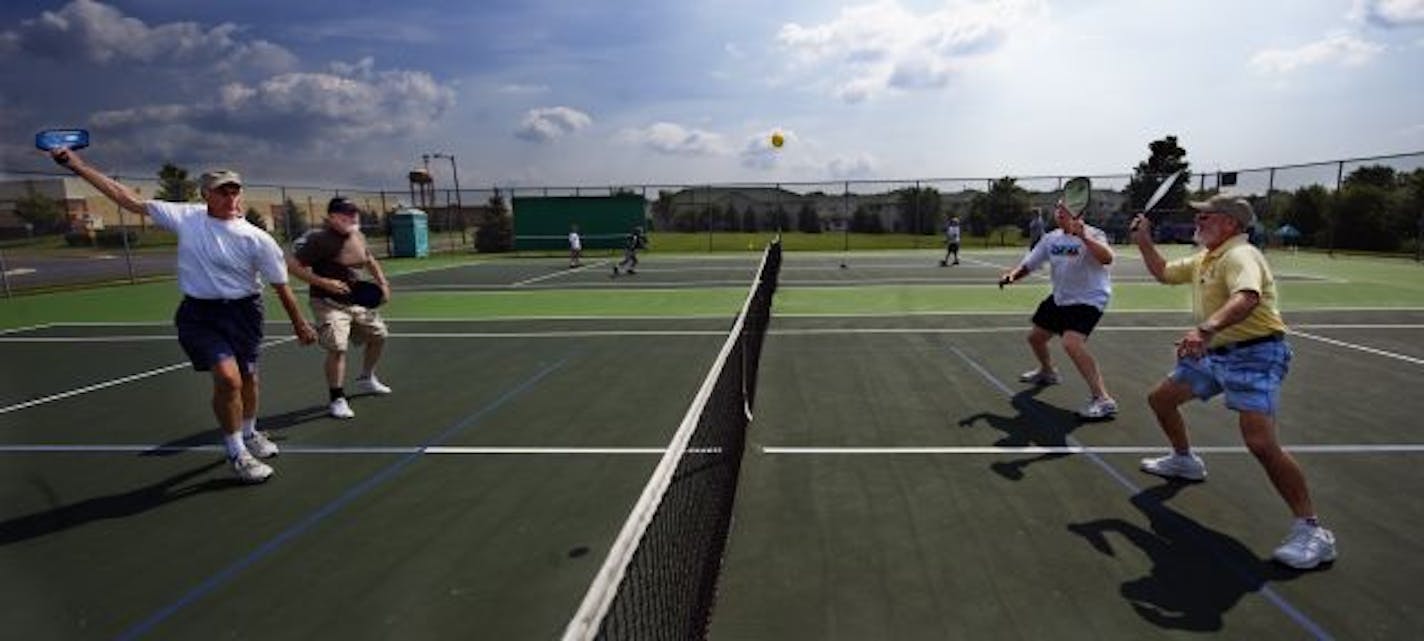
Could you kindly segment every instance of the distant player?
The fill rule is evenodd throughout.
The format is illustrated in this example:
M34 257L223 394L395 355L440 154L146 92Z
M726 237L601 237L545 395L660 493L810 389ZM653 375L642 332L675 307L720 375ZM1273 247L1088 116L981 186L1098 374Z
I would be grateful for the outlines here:
M641 226L636 226L628 235L626 240L624 257L621 261L613 266L613 276L617 276L621 270L627 274L636 274L636 267L638 263L637 252L648 247L648 241Z
M568 240L570 252L570 261L569 265L570 269L576 268L581 266L581 250L582 248L578 225L572 224L568 236Z
M959 253L961 238L961 230L960 221L957 216L951 215L948 220L945 227L946 256L940 262L941 267L960 264Z

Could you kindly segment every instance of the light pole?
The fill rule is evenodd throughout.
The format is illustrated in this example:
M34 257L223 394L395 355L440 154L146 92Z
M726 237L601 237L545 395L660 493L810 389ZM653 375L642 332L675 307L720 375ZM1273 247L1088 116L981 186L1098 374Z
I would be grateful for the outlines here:
M444 158L450 161L452 168L452 177L455 193L456 208L460 216L460 221L461 241L462 245L467 242L463 217L463 210L458 179L458 170L454 154L434 153L430 157L437 158Z

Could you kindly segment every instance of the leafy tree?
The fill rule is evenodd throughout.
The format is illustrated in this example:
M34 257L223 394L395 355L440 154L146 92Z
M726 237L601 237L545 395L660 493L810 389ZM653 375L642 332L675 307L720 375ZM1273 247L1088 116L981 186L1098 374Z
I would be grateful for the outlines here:
M1304 243L1323 246L1327 240L1324 231L1326 227L1331 197L1325 187L1317 184L1298 189L1291 195L1280 220L1282 224L1289 224L1301 233L1301 239Z
M254 207L248 205L244 217L248 222L262 229L267 229L267 222Z
M166 162L158 172L158 187L154 198L158 200L172 202L190 202L198 200L199 192L197 182L189 178L188 170Z
M932 187L911 187L895 190L901 215L902 228L910 233L931 235L937 233L942 198L938 190Z
M758 223L755 208L750 206L743 211L741 222L741 231L746 232L754 232L758 231Z
M859 205L855 210L852 215L850 223L850 231L860 233L883 233L884 229L879 215L871 211L863 205Z
M652 215L654 220L658 227L665 229L676 229L673 223L674 214L673 207L674 192L667 190L659 190L657 200L652 203Z
M777 231L782 231L788 229L788 224L789 215L785 208L779 203L772 212L772 216L769 229Z
M821 233L821 227L820 221L815 211L809 203L803 203L798 211L797 218L797 229L802 232L809 233Z
M989 224L994 227L1011 226L1016 226L1027 217L1030 210L1030 200L1026 190L1016 184L1016 179L1009 177L1005 177L992 182L984 204L988 207L986 212Z
M1149 145L1150 157L1136 166L1127 188L1128 199L1123 204L1131 212L1140 211L1152 194L1167 175L1179 170L1190 171L1189 164L1185 159L1188 151L1179 146L1177 137L1169 135L1162 139L1153 141ZM1179 211L1184 208L1189 180L1179 180L1156 206L1153 211Z
M490 197L481 218L480 223L475 235L475 250L482 253L496 253L510 251L513 247L513 239L512 220L504 198L501 192L497 188Z
M19 218L33 226L33 232L37 234L43 234L63 231L66 226L66 212L59 202L40 193L30 185L26 194L15 201L15 211Z

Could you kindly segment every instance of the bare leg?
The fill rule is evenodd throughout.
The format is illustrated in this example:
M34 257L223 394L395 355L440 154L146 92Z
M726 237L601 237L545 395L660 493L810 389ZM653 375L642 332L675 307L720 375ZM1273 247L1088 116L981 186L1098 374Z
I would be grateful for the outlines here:
M1080 333L1071 330L1065 332L1062 337L1062 343L1066 352L1087 384L1094 398L1110 398L1094 358L1088 350L1086 345L1087 337Z
M244 380L234 359L226 358L214 365L212 370L213 390L211 406L220 428L227 434L236 434L240 431L244 405Z
M1027 340L1042 372L1051 372L1053 368L1051 357L1048 347L1048 342L1052 338L1052 334L1047 330L1041 327L1034 325L1027 338Z
M1241 411L1239 415L1239 424L1243 439L1251 452L1262 465L1276 490L1284 500L1295 517L1302 518L1316 516L1309 494L1306 479L1300 467L1293 457L1280 446L1275 422L1272 416L1257 412Z
M324 368L328 387L333 388L341 387L343 385L345 372L345 351L328 351L325 360Z
M384 338L380 337L372 337L367 339L364 351L362 378L369 378L374 372L382 354L384 345Z
M1163 380L1149 393L1148 402L1156 417L1159 426L1177 453L1186 453L1191 447L1185 424L1179 408L1183 404L1195 398L1189 385L1177 382L1169 378Z
M242 386L241 395L242 405L241 416L244 421L256 418L259 404L259 382L258 375L254 372L242 374Z

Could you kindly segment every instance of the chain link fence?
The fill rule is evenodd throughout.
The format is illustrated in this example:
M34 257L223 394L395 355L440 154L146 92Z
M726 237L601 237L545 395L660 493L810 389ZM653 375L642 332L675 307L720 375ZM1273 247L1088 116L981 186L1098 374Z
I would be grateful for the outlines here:
M945 222L952 216L960 218L967 245L1022 246L1033 216L1052 227L1052 208L1068 175L983 178L742 183L444 189L365 189L257 184L244 184L244 205L249 220L269 230L284 247L323 220L327 201L334 196L348 197L362 208L362 227L378 257L392 257L391 216L405 206L426 211L430 252L452 254L476 251L479 226L508 210L514 196L608 196L625 193L641 194L656 247L686 251L731 251L757 247L766 234L783 233L785 249L840 250L943 247ZM1424 258L1424 152L1226 171L1195 172L1186 178L1186 197L1201 198L1220 192L1238 194L1251 202L1260 219L1252 237L1264 246L1383 252ZM177 240L144 217L123 211L81 180L67 173L0 174L0 262L4 295L98 283L135 282L172 275ZM1093 175L1093 199L1086 219L1123 243L1136 202L1128 196L1133 174ZM1179 204L1163 212L1158 241L1191 241L1191 214ZM147 199L160 193L156 179L115 176ZM480 248L509 247L498 240Z

